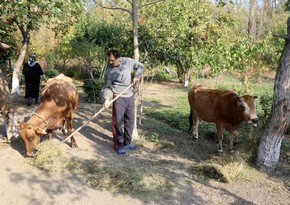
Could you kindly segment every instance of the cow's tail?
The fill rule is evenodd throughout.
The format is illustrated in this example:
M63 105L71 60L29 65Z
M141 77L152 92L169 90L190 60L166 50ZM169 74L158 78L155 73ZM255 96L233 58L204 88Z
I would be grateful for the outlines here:
M193 123L193 121L192 114L193 116L192 111L190 111L190 114L188 118L189 122L189 126L190 124L188 132L190 133L192 129Z

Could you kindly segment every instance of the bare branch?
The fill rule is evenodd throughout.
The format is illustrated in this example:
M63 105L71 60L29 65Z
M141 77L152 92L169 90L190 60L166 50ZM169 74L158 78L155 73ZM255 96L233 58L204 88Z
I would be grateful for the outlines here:
M101 3L100 3L97 1L94 2L100 7L105 9L116 10L121 10L126 12L130 14L131 16L132 14L133 13L129 10L121 7L113 6L113 5L109 7L105 6Z
M132 2L128 0L126 0L131 6L132 4Z
M159 3L160 2L165 1L163 0L158 0L154 2L149 2L139 6L139 8L145 7L150 5Z
M281 37L285 39L286 40L290 40L290 35L284 34L273 34L274 37Z

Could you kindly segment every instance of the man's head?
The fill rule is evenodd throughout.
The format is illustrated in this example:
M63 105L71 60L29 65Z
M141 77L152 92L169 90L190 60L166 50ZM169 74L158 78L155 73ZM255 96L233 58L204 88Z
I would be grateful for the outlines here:
M31 64L35 62L36 61L36 57L33 53L32 55L30 55L28 62Z
M113 66L114 67L118 66L120 63L120 54L117 50L111 49L113 50L109 50L107 54L108 58L108 60L109 64Z

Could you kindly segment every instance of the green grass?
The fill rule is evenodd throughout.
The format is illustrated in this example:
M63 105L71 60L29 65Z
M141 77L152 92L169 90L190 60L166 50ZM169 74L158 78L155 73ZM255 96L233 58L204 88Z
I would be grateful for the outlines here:
M145 111L148 116L162 121L177 129L184 131L188 130L188 122L189 110L190 110L187 97L187 92L191 87L187 88L181 87L175 87L170 90L170 98L171 106L162 106L162 99L155 99L151 101L151 103L158 102L159 105L157 110L153 107L149 108ZM257 84L250 84L254 95L262 96L263 95L273 95L273 79L271 82L269 79L265 79ZM224 89L233 90L239 82L235 77L226 75L222 77L218 82L217 89ZM206 85L213 88L216 83L216 79L200 79L199 82L201 84ZM257 109L258 115L263 114L262 106L259 106L259 99L257 105L258 103ZM203 125L201 125L201 130L203 129ZM150 99L146 99L144 100L150 101Z

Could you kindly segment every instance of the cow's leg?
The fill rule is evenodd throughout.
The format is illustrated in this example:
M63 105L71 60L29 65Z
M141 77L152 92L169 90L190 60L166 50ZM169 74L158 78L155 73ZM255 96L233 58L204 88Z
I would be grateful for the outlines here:
M223 126L222 123L216 123L216 127L218 138L218 143L219 145L218 152L222 153L223 152L222 143L223 138L222 127Z
M224 126L227 131L228 131L229 135L229 150L232 154L234 152L233 145L234 130L232 125L228 124L225 124Z
M64 136L67 136L68 132L65 125L66 121L65 120L65 118L62 123L61 130Z
M192 114L192 136L194 139L198 139L198 132L199 120L195 114L193 112Z
M46 130L47 132L48 140L51 140L52 138L52 132L54 131L50 130Z
M13 137L9 134L11 133L9 128L11 127L11 120L9 114L9 107L5 105L4 104L1 108L1 112L3 116L4 120L5 132L6 142L9 143L10 143L10 139Z
M234 153L233 145L233 141L234 133L232 128L230 131L229 129L229 151L232 153Z
M10 139L8 135L10 125L10 121L8 113L9 112L5 110L4 112L2 109L2 113L4 120L5 130L6 134L5 135L7 143L10 143Z
M72 126L72 114L70 114L66 117L65 122L67 130L67 136L69 136L72 132L73 131ZM69 139L71 139L71 147L74 148L78 148L78 146L73 136Z
M195 122L194 120L195 123L193 125L193 135L195 139L198 139L199 136L198 133L199 120L196 116L195 118Z

